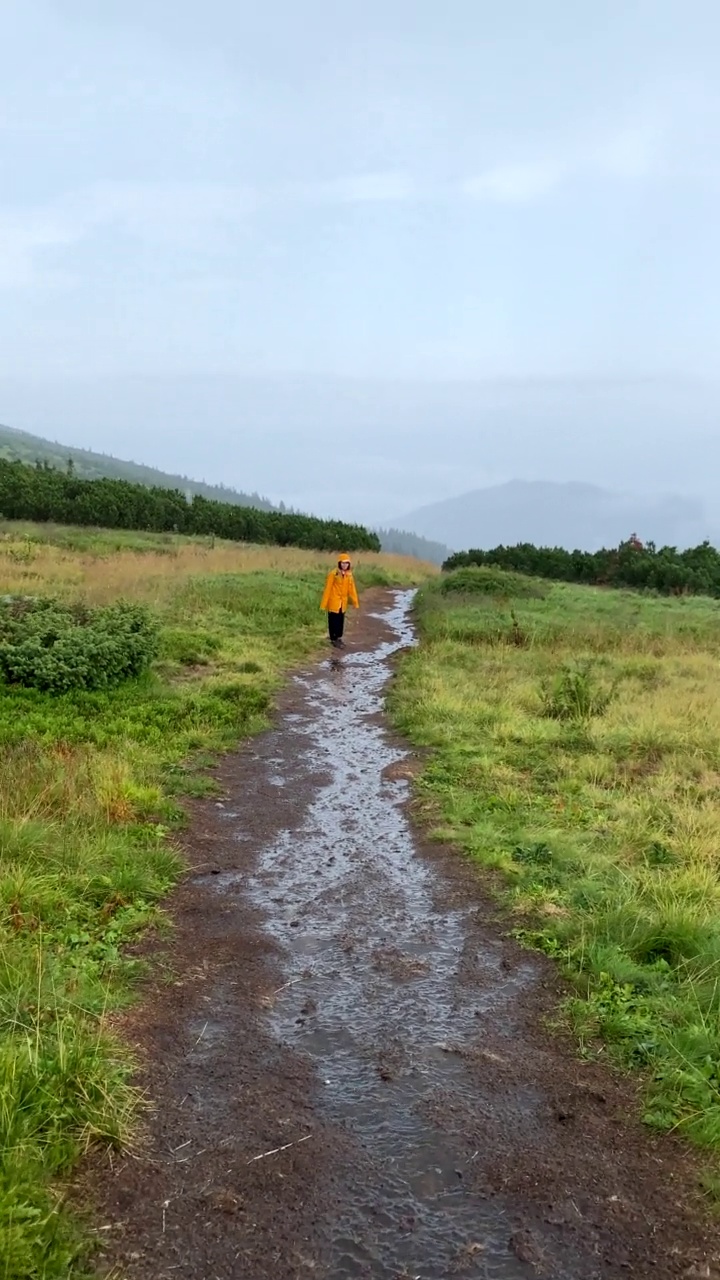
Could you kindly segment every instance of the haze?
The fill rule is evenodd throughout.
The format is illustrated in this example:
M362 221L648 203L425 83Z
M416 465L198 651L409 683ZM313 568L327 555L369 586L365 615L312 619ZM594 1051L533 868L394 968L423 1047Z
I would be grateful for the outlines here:
M623 490L696 494L714 506L720 457L718 356L720 340L720 10L714 0L609 0L592 7L563 0L507 0L502 6L470 0L267 0L264 4L151 0L4 0L0 130L0 421L62 441L232 484L326 514L377 521L473 487L511 479L587 480Z

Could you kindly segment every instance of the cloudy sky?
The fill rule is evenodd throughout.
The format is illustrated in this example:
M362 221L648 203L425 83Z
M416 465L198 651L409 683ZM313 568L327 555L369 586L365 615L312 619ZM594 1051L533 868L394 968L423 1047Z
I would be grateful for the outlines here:
M263 0L3 0L3 75L0 87L0 422L335 512L375 519L483 483L517 476L587 479L715 494L713 470L720 465L720 7L715 0L543 0Z

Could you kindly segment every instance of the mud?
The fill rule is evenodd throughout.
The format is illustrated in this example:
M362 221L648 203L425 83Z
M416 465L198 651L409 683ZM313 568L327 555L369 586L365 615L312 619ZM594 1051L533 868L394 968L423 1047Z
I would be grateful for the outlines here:
M692 1158L671 1138L655 1141L637 1124L634 1086L574 1057L571 1047L543 1032L543 1018L557 999L557 979L548 963L509 942L475 873L450 852L423 843L409 816L413 754L389 732L381 711L395 653L413 642L409 594L388 594L351 634L350 648L293 680L273 729L222 765L224 799L196 807L188 851L194 869L175 901L176 932L159 979L121 1029L137 1043L153 1108L141 1146L110 1170L94 1171L93 1200L102 1213L100 1268L133 1280L316 1277L438 1280L460 1274L497 1280L720 1276L720 1237L692 1189L698 1180Z

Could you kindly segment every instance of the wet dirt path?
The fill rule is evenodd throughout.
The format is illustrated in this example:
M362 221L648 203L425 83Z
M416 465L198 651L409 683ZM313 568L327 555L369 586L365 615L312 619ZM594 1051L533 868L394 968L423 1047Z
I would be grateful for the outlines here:
M355 633L350 650L293 679L275 727L221 767L224 801L196 808L190 852L197 870L179 893L171 985L158 984L145 1008L126 1023L146 1059L145 1083L156 1104L143 1147L99 1180L104 1222L103 1266L131 1280L216 1277L437 1280L460 1274L496 1280L714 1276L718 1232L705 1226L689 1191L694 1173L683 1151L669 1139L657 1145L630 1118L632 1088L574 1057L540 1030L542 1013L553 1006L555 980L549 965L506 940L471 871L447 851L425 849L408 816L410 751L390 735L381 710L395 654L413 641L409 593L388 594Z

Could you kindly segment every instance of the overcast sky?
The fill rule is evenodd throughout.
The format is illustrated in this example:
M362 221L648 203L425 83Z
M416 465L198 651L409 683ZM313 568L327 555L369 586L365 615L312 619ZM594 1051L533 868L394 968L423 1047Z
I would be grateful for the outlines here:
M720 15L718 0L502 0L172 0L3 0L0 102L0 422L340 513L374 519L492 480L554 476L715 493L711 470L720 466Z

